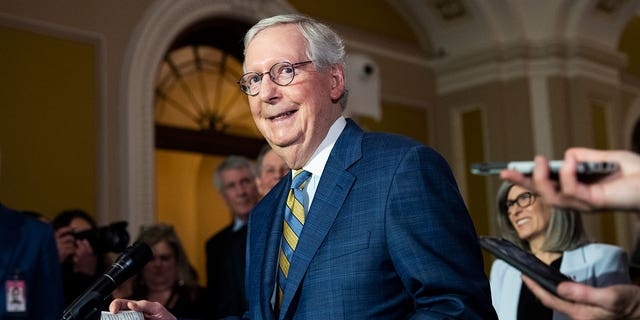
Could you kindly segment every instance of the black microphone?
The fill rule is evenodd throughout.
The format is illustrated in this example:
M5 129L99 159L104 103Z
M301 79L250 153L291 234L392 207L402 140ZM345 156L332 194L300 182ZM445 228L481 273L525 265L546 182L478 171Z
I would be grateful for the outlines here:
M97 280L64 311L62 318L64 320L72 320L99 319L99 309L100 305L111 293L115 289L122 283L142 269L152 258L153 254L149 246L143 242L138 242L125 249L108 271Z

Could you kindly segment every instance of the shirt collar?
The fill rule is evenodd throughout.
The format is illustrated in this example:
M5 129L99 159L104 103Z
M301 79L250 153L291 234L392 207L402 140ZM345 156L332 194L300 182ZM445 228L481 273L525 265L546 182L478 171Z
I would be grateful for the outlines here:
M346 125L346 119L341 115L332 125L329 129L327 134L321 143L312 155L309 161L303 167L303 169L312 173L312 177L318 178L321 176L329 156L336 142Z
M235 218L234 219L233 224L232 231L235 232L241 229L246 223L246 222L241 219Z

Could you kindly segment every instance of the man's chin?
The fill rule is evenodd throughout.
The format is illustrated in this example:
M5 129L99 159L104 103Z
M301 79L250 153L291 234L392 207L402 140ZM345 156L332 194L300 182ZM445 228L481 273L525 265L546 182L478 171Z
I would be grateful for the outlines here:
M273 130L267 135L263 134L268 142L272 147L285 148L295 144L299 140L299 136L291 133L295 131L290 127L283 130Z

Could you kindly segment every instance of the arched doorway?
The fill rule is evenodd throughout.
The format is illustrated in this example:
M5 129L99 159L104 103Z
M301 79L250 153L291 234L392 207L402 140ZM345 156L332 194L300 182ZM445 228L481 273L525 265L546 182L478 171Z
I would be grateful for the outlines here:
M252 120L246 96L239 89L236 82L242 74L242 46L241 39L250 26L242 21L226 18L212 18L194 23L177 36L165 55L156 78L154 106L155 132L155 196L155 221L172 224L179 235L203 285L206 277L204 245L208 238L231 223L232 216L212 181L216 167L231 154L255 158L265 142Z
M117 195L119 212L104 210L107 220L127 219L133 237L137 236L140 226L156 222L155 213L156 172L155 167L154 115L155 81L158 69L175 40L182 32L199 21L216 18L227 18L252 24L261 17L294 11L285 1L263 1L255 0L229 3L223 0L185 0L181 1L161 0L154 3L145 14L131 36L130 43L126 51L120 90L119 116L122 120L120 131L119 155L115 173L122 183L119 187ZM204 243L193 245L191 250L200 254L204 251ZM108 200L103 193L100 200L104 209Z

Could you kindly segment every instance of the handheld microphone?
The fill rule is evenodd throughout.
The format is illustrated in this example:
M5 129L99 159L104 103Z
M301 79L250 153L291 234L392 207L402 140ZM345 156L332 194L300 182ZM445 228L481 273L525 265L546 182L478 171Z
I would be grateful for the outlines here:
M62 320L74 320L99 319L99 306L111 293L115 289L122 283L139 271L152 259L153 255L150 247L145 242L138 242L125 249L108 271L98 279L63 312Z

